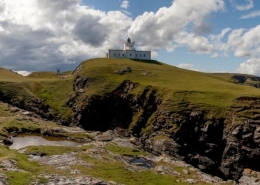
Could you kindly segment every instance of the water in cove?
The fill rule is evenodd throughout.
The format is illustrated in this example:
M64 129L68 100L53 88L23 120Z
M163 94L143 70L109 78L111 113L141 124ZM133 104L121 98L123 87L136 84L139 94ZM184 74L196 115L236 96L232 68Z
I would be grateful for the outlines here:
M72 141L65 140L61 138L53 137L48 137L33 135L19 135L21 136L13 137L13 144L8 148L13 149L19 149L24 148L28 146L72 146L76 147L76 146L80 145L80 143Z

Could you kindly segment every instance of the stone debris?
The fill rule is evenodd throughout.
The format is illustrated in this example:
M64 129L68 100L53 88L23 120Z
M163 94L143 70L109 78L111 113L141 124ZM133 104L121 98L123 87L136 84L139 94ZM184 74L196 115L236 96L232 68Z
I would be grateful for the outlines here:
M103 159L102 155L100 154L102 153L106 151L107 150L105 150L101 148L97 149L98 148L94 148L92 149L88 149L86 152L86 154L90 156L91 157L101 160Z
M242 185L260 185L260 172L254 171L250 169L244 169L242 177L239 179L239 183L237 184Z
M69 165L82 165L88 167L92 165L86 163L86 162L82 160L77 158L76 155L79 153L75 152L70 152L72 153L67 153L60 155L44 156L39 160L40 164L44 164L51 165L58 167L60 166L64 166L64 164Z
M0 174L0 185L7 185L8 184L7 181L6 176L4 174Z
M114 137L112 132L107 131L107 132L102 133L98 135L95 137L94 136L94 140L101 141L112 141Z
M181 167L185 167L190 169L188 170L195 171L196 171L196 169L190 165L186 163L183 161L178 160L175 158L167 156L167 157L165 156L162 160L162 162L164 162L175 165Z
M156 162L160 162L164 160L166 157L167 156L162 155L158 156L152 155L151 154L147 156L149 159L150 160L156 163Z
M127 68L123 68L113 72L116 74L118 74L122 75L126 73L131 73L132 71L133 70L129 67L125 67Z
M199 179L203 182L210 184L218 185L221 184L227 183L227 181L223 181L221 178L214 176L212 176L208 174L206 174L198 170L197 170L196 174L197 174ZM228 180L228 183L233 184L236 182L230 180L229 182Z
M43 178L48 179L48 183L44 183L44 185L112 185L112 183L109 183L99 179L97 179L90 177L73 177L61 176L57 174L52 174L54 175L40 175L39 178ZM32 185L42 185L41 183L37 182L36 182ZM113 185L116 185L114 182Z
M202 182L203 182L216 185L227 183L228 182L221 179L221 178L209 175L202 172L198 169L182 161L175 159L175 158L163 155L157 156L149 155L149 160L153 161L154 162L162 162L174 165L178 167L181 167L186 168L188 169L183 169L183 173L186 175L189 175L190 173L189 171L195 172L198 176L198 179ZM192 184L192 183L196 183L194 181L190 180L186 181L184 178L184 182ZM167 168L165 168L165 172L163 173L167 174ZM229 181L230 184L234 183L234 181ZM177 173L174 175L178 175L178 171ZM173 170L172 172L174 173L174 170L172 169ZM157 168L156 166L155 168Z
M123 147L130 148L134 148L135 146L130 140L122 138L114 138L112 142L117 145Z
M12 159L9 159L1 161L1 167L3 170L10 171L21 172L25 172L25 171L18 168L17 165L17 161Z
M239 183L237 184L242 185L260 185L260 179L258 178L246 176L242 176L239 180Z
M197 183L197 180L191 179L184 179L186 180L182 180L182 182L189 183L189 184L193 184Z
M20 109L15 107L11 107L10 110L11 113L15 113L20 111ZM7 105L10 106L12 105Z
M92 167L92 165L87 163L81 159L79 159L75 156L79 153L73 152L69 153L66 153L61 155L43 156L42 157L38 156L29 156L30 158L30 160L38 161L40 165L50 165L54 166L58 169L61 170L65 170L70 171L70 174L79 174L81 173L80 170L71 169L70 165L81 165L88 168Z
M139 71L144 75L151 75L152 73L148 71L142 69L142 70Z
M61 127L63 128L57 127L57 129L59 129L63 131L63 132L74 133L85 133L87 132L83 129L78 127Z
M168 174L178 176L182 175L181 174L173 169L173 168L165 166L156 166L155 168L156 172L157 170L159 174Z

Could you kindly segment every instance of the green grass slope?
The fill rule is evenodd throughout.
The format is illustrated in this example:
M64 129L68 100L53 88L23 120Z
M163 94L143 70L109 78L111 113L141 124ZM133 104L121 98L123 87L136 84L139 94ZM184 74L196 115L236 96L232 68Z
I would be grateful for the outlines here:
M82 77L91 79L91 82L84 94L86 98L95 95L103 95L114 90L126 79L139 84L139 85L130 92L134 95L142 93L145 87L150 86L156 90L158 96L166 105L171 110L179 109L180 103L184 102L208 109L212 109L212 111L217 111L216 114L230 107L237 98L242 97L253 97L260 98L260 90L256 88L244 85L235 84L230 79L233 75L223 74L212 74L204 73L182 69L155 61L147 61L124 59L113 59L98 58L85 61L72 73L67 72L58 77L54 72L37 72L30 74L27 78L5 69L1 68L0 79L0 90L5 93L16 98L23 97L36 97L41 99L53 109L56 113L61 115L65 119L72 115L71 109L65 105L68 98L73 93L73 82L77 75ZM114 72L127 68L130 67L132 71L121 75Z
M84 76L95 80L95 83L92 83L86 93L89 95L94 93L101 94L112 91L121 83L126 79L139 83L141 88L148 86L152 86L156 89L163 100L171 100L175 102L179 102L184 101L199 104L201 103L210 105L216 107L226 107L230 106L233 100L241 96L260 97L260 92L257 88L240 85L229 82L226 78L217 76L213 74L204 73L182 69L154 61L149 62L147 61L138 61L127 59L91 59L93 60L88 60L82 63L79 69L78 75ZM113 73L118 70L129 67L132 69L132 73L126 73L122 75ZM138 88L135 89L133 93L138 93Z
M11 82L19 82L26 81L26 77L25 77L10 70L5 69L0 67L0 81Z
M39 79L46 79L44 80L53 79L62 78L66 78L70 76L71 76L71 71L67 71L62 73L58 76L56 72L42 71L44 72L34 72L30 74L27 76L28 78Z
M70 116L70 110L68 107L64 107L65 102L72 90L73 79L70 72L64 72L58 77L55 72L35 72L25 77L9 70L0 67L0 94L1 100L12 104L19 105L19 102L23 102L25 103L33 98L40 98L44 103L49 105L57 114L61 114L62 117L66 117Z

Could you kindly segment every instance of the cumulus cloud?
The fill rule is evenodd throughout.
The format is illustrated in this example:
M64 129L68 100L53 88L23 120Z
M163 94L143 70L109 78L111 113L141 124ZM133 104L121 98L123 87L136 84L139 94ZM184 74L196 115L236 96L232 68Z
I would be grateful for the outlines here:
M204 35L212 31L212 25L206 22L203 22L199 24L194 26L192 31L197 35Z
M170 7L164 7L155 12L145 12L133 20L129 15L120 11L112 11L104 12L81 4L81 0L64 0L60 1L46 0L28 0L24 1L16 0L8 1L4 0L0 0L0 66L17 71L30 71L55 69L59 65L62 70L71 69L84 59L95 57L104 57L108 49L121 49L122 45L128 34L137 45L138 49L151 50L154 58L158 57L158 50L164 48L169 52L173 52L176 48L183 47L187 47L189 51L198 54L208 54L213 57L224 56L228 56L232 52L235 56L240 57L259 58L260 48L260 25L250 29L241 28L232 30L228 28L223 29L219 34L209 34L213 26L209 24L212 13L225 10L225 5L224 0L193 0L191 4L189 0L174 0ZM129 7L129 1L123 0L121 6L126 9Z
M127 9L129 6L130 2L127 0L123 0L121 4L121 8Z
M175 0L170 7L165 7L161 8L156 12L146 12L142 15L138 16L133 22L128 32L130 36L135 40L140 49L151 50L155 51L162 48L166 48L169 53L180 47L187 47L189 51L198 54L208 54L213 57L226 56L226 57L232 54L237 57L260 58L260 34L259 36L260 29L260 25L249 29L240 28L240 29L223 28L219 34L206 34L212 29L209 23L209 18L211 18L212 13L226 10L225 9L225 3L221 0L212 0L208 1L202 0L195 0L191 4L189 0ZM245 2L247 5L238 5L235 1L231 1L239 10L252 8L254 2L250 0Z
M238 69L236 70L239 72L245 74L250 74L260 76L260 58L253 58L251 59L250 59L245 62L240 64Z
M0 21L0 66L18 71L27 69L29 71L51 69L58 65L66 67L71 66L75 67L78 63L87 58L105 56L107 49L115 47L121 47L125 35L132 22L132 19L120 11L115 11L103 12L80 4L81 0L65 0L59 1L47 0L43 1L39 0L25 0L27 1L14 0L10 1L0 0L0 8L1 12Z
M258 17L260 16L260 10L256 11L255 11L245 15L241 16L240 19L248 19Z
M198 70L194 69L194 65L193 64L185 63L181 63L183 64L179 64L177 67L190 70L196 70L196 71Z
M21 75L26 76L27 76L32 73L28 71L14 71Z
M225 9L225 5L224 0L194 0L192 4L189 0L175 0L170 7L164 7L155 12L146 12L138 17L134 20L128 15L120 11L114 11L104 12L81 4L81 0L67 0L59 1L47 0L43 1L39 0L25 0L27 1L14 0L10 1L0 0L0 8L1 12L0 21L0 66L19 71L25 70L30 71L52 69L60 65L62 69L75 67L80 62L85 59L95 57L103 57L108 49L120 49L127 34L135 41L139 49L152 50L153 58L158 56L157 49L166 48L168 52L172 52L178 47L188 47L190 51L199 54L213 54L223 50L224 52L224 43L220 44L222 37L219 37L217 46L217 38L213 39L204 35L211 30L211 26L207 20L213 12L221 11ZM129 1L123 0L121 4L123 8L129 8Z
M260 41L259 43L260 37L259 33L260 31L260 25L257 26L250 29L242 29L244 28L232 30L233 31L229 34L227 44L230 50L233 51L235 56L238 57L245 57L256 58L260 57Z
M253 8L254 8L254 4L253 0L243 0L244 3L243 4L239 4L237 1L239 0L230 0L231 4L238 10L242 11L249 10Z
M128 32L131 37L138 42L136 43L143 49L147 49L156 50L163 47L170 48L174 48L182 46L188 46L191 51L200 54L207 54L213 51L213 46L209 42L207 38L203 36L204 33L209 31L210 27L206 20L214 12L224 10L225 4L223 0L212 0L208 1L202 0L194 0L191 4L189 0L175 0L169 8L165 7L161 8L156 12L145 12L144 14L137 17L132 24Z
M229 51L229 47L225 42L224 44L223 39L227 34L227 33L231 31L231 28L226 28L222 30L220 34L214 35L210 35L209 38L210 41L214 47L215 48L217 49L214 50L214 54L212 54L212 57L224 56L228 56Z

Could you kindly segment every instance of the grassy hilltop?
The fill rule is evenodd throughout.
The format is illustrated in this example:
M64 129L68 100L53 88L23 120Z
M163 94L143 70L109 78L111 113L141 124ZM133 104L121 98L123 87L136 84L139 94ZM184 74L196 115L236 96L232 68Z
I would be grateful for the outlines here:
M77 75L83 78L88 78L91 82L83 93L85 98L95 95L103 95L114 90L126 79L139 84L130 93L137 96L145 87L150 86L155 89L159 98L166 103L170 110L174 111L180 103L184 102L191 104L200 109L211 109L218 114L220 114L231 106L238 97L253 97L260 98L260 93L258 89L248 85L241 85L232 77L236 74L212 74L193 71L182 69L159 62L155 61L141 61L126 59L106 59L102 58L98 59L93 59L82 62L78 68L73 72L62 73L59 79L54 72L35 72L26 77L17 74L1 68L0 79L0 94L5 94L8 98L10 102L17 100L25 101L33 97L38 98L42 100L53 109L55 113L61 115L62 118L66 118L72 115L72 110L65 104L71 94L76 94L73 90L73 82ZM129 66L133 70L121 75L114 72L119 71Z
M232 101L237 98L242 96L259 97L260 95L259 90L248 86L243 86L229 82L232 76L224 78L217 74L212 74L204 73L182 69L162 63L155 61L151 61L151 63L142 61L138 61L126 59L92 59L94 60L89 60L82 63L82 68L79 72L79 75L89 77L95 79L96 82L94 87L89 88L96 93L101 93L108 92L114 89L125 79L127 79L139 83L141 87L148 86L152 86L157 89L163 100L170 99L176 101L180 101L184 100L193 103L201 103L210 104L214 106L223 107L229 106ZM121 75L114 74L115 71L126 67L132 68L132 72Z

